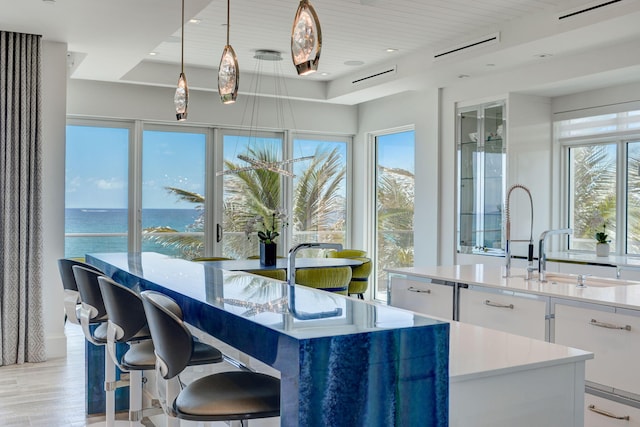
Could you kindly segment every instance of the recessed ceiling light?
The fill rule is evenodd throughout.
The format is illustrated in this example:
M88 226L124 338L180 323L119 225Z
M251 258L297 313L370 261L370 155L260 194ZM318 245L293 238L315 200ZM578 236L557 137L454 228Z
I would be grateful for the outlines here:
M54 3L57 1L55 0L41 0L45 3Z
M198 24L202 22L202 20L201 19L193 18L189 20L189 23L194 24Z
M388 48L385 50L387 53L391 53L396 52L400 49L394 48Z
M149 52L149 55L152 56L156 56L157 54L157 52Z
M496 65L493 63L487 63L486 66L489 67L493 67Z
M328 72L323 72L319 74L322 76L327 76L331 74Z
M534 55L534 57L541 58L545 58L554 56L552 55L554 54L546 53L542 53Z
M460 79L468 78L471 76L467 74L459 74L457 77Z
M359 60L350 60L344 62L344 65L351 66L359 66L364 65L364 62Z

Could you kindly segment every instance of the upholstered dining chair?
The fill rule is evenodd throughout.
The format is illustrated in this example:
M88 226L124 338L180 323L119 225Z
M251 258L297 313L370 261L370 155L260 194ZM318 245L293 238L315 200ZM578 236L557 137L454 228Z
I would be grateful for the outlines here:
M108 317L107 348L112 359L121 371L130 373L130 395L129 418L133 425L137 425L146 416L150 416L162 412L162 408L142 408L143 386L143 371L154 370L156 361L155 350L149 331L142 301L137 293L107 277L97 277ZM194 345L194 350L188 363L189 366L223 362L222 353L216 348L198 341ZM130 347L120 358L117 354L116 347L117 343L127 343ZM175 315L181 318L181 313L177 305L172 308Z
M165 307L176 303L166 295L153 291L142 291L141 296L155 348L156 358L156 372L158 379L164 378L166 387L164 408L169 418L203 422L218 421L230 421L239 420L242 424L244 420L280 416L280 383L279 379L261 373L244 371L232 371L211 374L198 379L184 386L180 384L179 375L185 368L193 350L193 341L191 333L182 320Z
M349 285L351 279L352 273L351 267L346 266L344 267L330 267L299 269L296 270L295 279L296 284L311 287L318 289L341 294L347 294Z
M373 268L373 264L371 262L371 258L367 258L367 254L365 251L358 249L344 249L340 251L331 251L327 253L327 258L347 258L362 261L362 264L351 267L351 280L349 283L349 290L346 292L350 295L357 295L359 299L364 299L364 294L369 286L369 277Z
M360 299L364 299L364 294L368 288L369 278L372 271L372 264L371 259L367 257L365 251L353 249L345 249L341 251L332 251L328 252L328 257L333 258L345 258L358 260L362 262L362 264L357 266L352 266L352 275L348 289L348 295L356 295Z

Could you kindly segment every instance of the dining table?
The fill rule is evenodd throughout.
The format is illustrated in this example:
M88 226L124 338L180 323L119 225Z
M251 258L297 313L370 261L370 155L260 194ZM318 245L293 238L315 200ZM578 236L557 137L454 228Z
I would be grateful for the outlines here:
M214 267L230 271L244 271L271 270L282 269L287 270L288 266L288 258L277 258L275 265L268 266L261 264L259 259L218 260L216 261L199 261ZM357 259L343 258L298 257L295 260L295 269L301 269L335 267L349 266L353 267L362 265L363 261Z

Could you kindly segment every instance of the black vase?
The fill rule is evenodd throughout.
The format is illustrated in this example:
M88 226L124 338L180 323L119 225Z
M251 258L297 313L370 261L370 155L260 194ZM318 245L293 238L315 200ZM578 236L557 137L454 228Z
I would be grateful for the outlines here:
M277 245L274 243L264 243L260 242L260 264L264 266L272 266L276 265L276 259Z

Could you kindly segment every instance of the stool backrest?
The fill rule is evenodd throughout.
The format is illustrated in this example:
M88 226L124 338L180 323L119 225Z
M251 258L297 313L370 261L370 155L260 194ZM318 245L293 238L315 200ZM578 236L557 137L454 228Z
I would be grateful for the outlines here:
M90 307L91 311L91 320L96 319L97 320L106 318L107 314L103 301L101 292L99 286L98 279L102 274L102 273L93 269L78 265L72 267L82 304Z
M142 301L140 297L137 293L107 277L101 276L98 280L103 300L110 322L118 328L118 333L115 338L119 342L126 342L130 340L147 325L147 322Z
M142 291L141 296L151 336L154 344L159 372L164 379L170 379L181 373L189 363L193 349L192 335L180 317L173 312L177 303L166 295L153 291Z
M73 259L64 258L58 260L58 266L64 289L78 291L76 282L72 268L74 266L81 266L88 269L92 269L98 272L100 271L96 268L83 262Z

